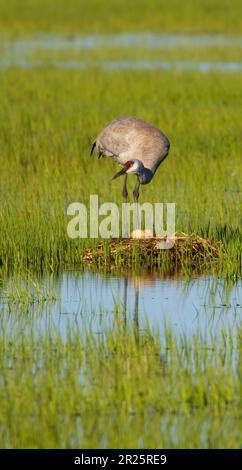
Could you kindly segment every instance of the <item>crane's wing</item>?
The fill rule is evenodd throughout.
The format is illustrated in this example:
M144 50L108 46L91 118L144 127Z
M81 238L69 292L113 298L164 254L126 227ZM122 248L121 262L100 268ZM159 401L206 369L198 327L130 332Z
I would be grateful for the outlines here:
M150 169L154 173L160 164L168 154L169 148L169 142L166 136L156 127L146 122L134 117L123 117L113 121L105 127L99 134L94 142L93 147L96 145L99 157L103 155L112 157L119 163L123 165L126 161L136 158L142 161L145 167Z

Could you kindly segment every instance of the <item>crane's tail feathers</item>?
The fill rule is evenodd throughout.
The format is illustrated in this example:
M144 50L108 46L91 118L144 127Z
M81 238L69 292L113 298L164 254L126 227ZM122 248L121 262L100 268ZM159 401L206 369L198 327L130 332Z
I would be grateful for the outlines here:
M96 142L95 140L92 146L90 156L92 156L94 148L96 147Z

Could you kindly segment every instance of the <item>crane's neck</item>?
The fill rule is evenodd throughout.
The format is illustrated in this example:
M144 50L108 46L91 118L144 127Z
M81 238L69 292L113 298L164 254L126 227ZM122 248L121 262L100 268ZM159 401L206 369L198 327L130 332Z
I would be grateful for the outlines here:
M139 182L142 184L146 184L150 182L153 177L153 174L151 170L147 168L143 167L138 174Z

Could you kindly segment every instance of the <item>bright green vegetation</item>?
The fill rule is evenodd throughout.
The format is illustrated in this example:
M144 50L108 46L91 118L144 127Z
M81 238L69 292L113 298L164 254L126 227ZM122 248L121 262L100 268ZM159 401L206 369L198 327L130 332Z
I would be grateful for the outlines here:
M101 335L97 335L90 330L70 329L64 341L59 331L48 328L44 335L34 331L32 319L26 319L26 311L18 314L18 321L12 323L11 332L3 320L0 344L0 366L1 370L0 391L0 446L9 448L30 447L44 448L89 447L141 447L236 448L241 447L241 351L240 346L241 334L238 330L238 342L226 331L220 339L212 337L205 343L199 333L189 340L185 335L178 338L168 326L164 327L164 340L157 334L152 335L148 328L145 333L139 333L135 326L123 324L121 312L117 309L115 326Z
M66 214L68 205L75 201L88 203L90 194L99 194L100 203L107 201L121 202L121 179L110 183L110 178L117 170L117 165L107 160L90 159L89 155L91 143L100 129L116 115L135 115L155 123L169 136L171 143L170 155L159 169L152 183L141 188L140 202L176 202L176 230L195 234L223 243L220 252L220 268L225 273L237 275L241 272L241 227L240 223L241 203L241 158L240 153L242 129L241 113L242 99L240 74L216 74L134 71L102 71L97 68L83 71L69 71L49 69L23 71L16 69L2 71L0 77L0 155L1 173L0 196L0 259L3 271L10 268L23 270L27 268L56 270L58 267L80 265L84 246L96 244L95 240L70 240L67 235L67 224L70 219ZM136 179L130 177L130 197ZM204 269L211 268L211 262L208 266L204 258Z
M159 47L151 48L143 46L139 47L131 46L133 47L99 47L91 49L81 49L77 50L71 49L41 50L41 47L28 51L23 55L31 62L42 62L46 65L52 65L59 62L64 64L73 61L82 62L89 64L94 68L97 63L120 61L134 61L146 61L152 64L152 61L162 61L171 63L175 63L181 61L194 62L198 61L206 63L210 61L217 62L242 62L242 47L238 47L231 45L226 47L212 46L208 46L192 47L192 38L190 47L176 47L172 48Z
M102 315L103 304L94 311L81 311L86 327L78 330L78 322L71 323L66 333L57 322L51 324L52 301L61 297L59 290L46 287L41 276L42 271L50 273L67 268L82 269L83 250L93 247L95 269L109 269L109 240L102 263L98 257L97 241L89 239L70 240L67 235L67 206L74 201L89 204L89 194L98 194L100 203L113 201L121 204L121 180L109 182L118 168L114 162L89 158L90 147L96 135L107 122L121 115L135 115L158 125L171 140L170 155L160 168L151 184L141 188L140 202L176 202L176 230L209 239L219 246L217 258L200 253L195 260L189 247L175 263L168 252L161 252L158 269L167 274L178 265L183 275L191 276L191 272L215 272L229 278L229 289L241 274L241 180L242 108L241 73L213 73L131 70L103 70L99 62L124 60L203 61L241 61L241 47L225 46L162 48L130 47L124 48L98 47L94 50L18 50L5 47L10 39L22 39L47 33L68 37L78 34L133 32L242 35L242 0L169 0L102 1L65 0L0 0L0 66L7 59L29 60L28 65L38 62L44 66L35 69L14 67L0 70L0 293L0 448L134 447L241 448L242 423L241 418L241 327L235 336L226 324L220 337L203 337L201 329L192 337L185 331L181 336L164 323L163 332L152 334L148 324L140 332L137 321L125 321L123 305L116 305L110 313L110 327L97 332L91 318ZM116 268L119 273L121 267L142 275L147 268L152 269L153 257L134 248L131 258L116 256ZM92 64L88 70L55 69L54 61L81 61ZM129 177L130 197L136 178ZM237 315L239 305L227 305Z
M70 34L78 32L106 32L135 31L175 32L180 31L185 32L238 33L242 31L242 9L240 0L186 0L182 2L178 0L135 0L129 1L111 0L107 2L100 0L71 0L67 2L63 0L23 0L20 4L19 0L11 0L7 2L0 0L0 30L12 35L31 33L38 31L53 31L65 32Z

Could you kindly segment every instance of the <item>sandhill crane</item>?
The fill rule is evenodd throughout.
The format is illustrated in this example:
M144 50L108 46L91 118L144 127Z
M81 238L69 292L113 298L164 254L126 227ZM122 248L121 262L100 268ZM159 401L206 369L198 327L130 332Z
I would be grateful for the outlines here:
M113 176L112 180L124 174L124 182L122 195L126 203L128 195L127 188L127 176L130 174L136 174L137 180L133 193L134 201L138 203L140 184L146 184L151 181L157 169L161 163L168 155L170 144L168 138L155 126L135 117L123 117L114 120L103 129L98 135L92 146L91 156L95 147L98 153L98 157L105 156L111 157L124 167L120 171Z

